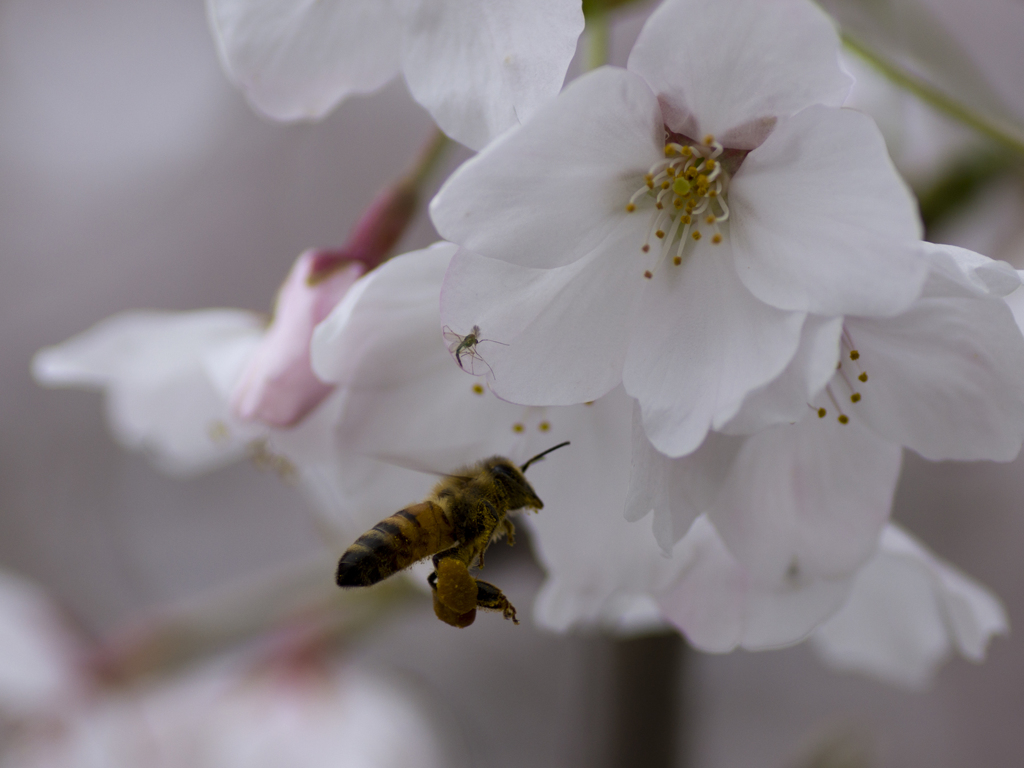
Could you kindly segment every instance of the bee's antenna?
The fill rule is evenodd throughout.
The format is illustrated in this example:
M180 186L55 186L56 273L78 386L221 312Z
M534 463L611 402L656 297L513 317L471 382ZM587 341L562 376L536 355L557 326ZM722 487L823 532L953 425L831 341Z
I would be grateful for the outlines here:
M520 468L521 472L525 473L527 469L532 463L541 459L548 454L571 443L569 441L565 441L536 455L524 463Z

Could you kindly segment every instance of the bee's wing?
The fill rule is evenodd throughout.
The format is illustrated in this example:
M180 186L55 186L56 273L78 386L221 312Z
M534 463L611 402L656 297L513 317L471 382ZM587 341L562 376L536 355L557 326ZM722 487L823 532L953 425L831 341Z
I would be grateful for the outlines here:
M416 472L433 475L439 477L446 477L458 479L469 480L470 478L439 471L414 458L406 456L399 456L388 454L374 454L373 458L390 465Z

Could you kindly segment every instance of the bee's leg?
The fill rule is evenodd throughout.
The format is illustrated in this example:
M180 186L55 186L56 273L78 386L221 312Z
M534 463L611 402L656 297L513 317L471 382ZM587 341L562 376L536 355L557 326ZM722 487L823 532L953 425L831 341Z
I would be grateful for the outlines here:
M515 542L515 527L512 521L506 516L502 521L502 527L504 528L509 546L514 546Z
M501 611L504 617L512 620L514 624L518 624L516 611L500 589L491 583L480 580L476 580L477 593L476 602L477 607L489 610Z

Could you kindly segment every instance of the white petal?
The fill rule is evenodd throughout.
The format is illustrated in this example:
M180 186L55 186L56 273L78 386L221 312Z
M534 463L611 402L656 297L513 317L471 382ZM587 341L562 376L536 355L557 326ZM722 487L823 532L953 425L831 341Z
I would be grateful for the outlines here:
M861 671L888 681L914 687L925 685L955 647L968 658L979 662L992 635L1007 633L1008 626L1005 613L997 598L975 582L938 559L898 527L891 524L884 533L880 552L857 576L849 599L844 607L812 635L813 645L827 662L842 669Z
M1021 277L1011 265L1002 261L997 261L969 250L955 246L922 242L919 246L927 258L931 269L923 294L930 297L951 296L986 296L1007 297L1021 286Z
M632 403L619 387L590 406L581 405L545 411L558 438L570 439L572 444L530 470L530 480L546 504L538 515L528 517L535 551L547 577L535 604L535 617L541 626L561 632L573 627L596 626L627 633L651 628L661 621L651 593L670 584L680 564L663 556L646 523L629 523L623 516L629 473Z
M625 519L636 522L652 511L654 537L665 553L670 553L674 545L685 536L696 518L710 508L728 475L736 456L744 442L741 438L727 436L711 432L700 447L691 454L674 459L657 451L648 439L643 428L639 406L634 405L632 467Z
M238 360L253 351L263 332L259 318L250 312L226 310L179 313L131 312L114 316L58 346L39 351L32 365L36 380L52 386L81 386L106 391L110 429L126 448L145 451L160 469L173 474L186 474L209 470L243 456L248 442L259 431L233 420L225 397L217 389L206 369L206 356Z
M892 315L904 309L918 294L926 274L926 262L912 247L921 233L915 199L893 168L880 134L869 118L850 110L810 107L792 118L782 121L768 139L748 155L732 180L728 199L732 210L730 236L740 277L753 294L774 307L828 314Z
M344 98L352 94L374 91L398 73L406 0L207 0L208 15L223 65L231 78L241 87L252 104L263 113L278 120L316 119L323 116Z
M569 265L551 269L535 269L477 256L461 249L450 264L441 295L441 319L444 326L463 336L475 325L488 343L480 342L479 354L486 364L492 389L509 402L544 405L560 405L586 402L602 396L620 383L635 303L643 280L626 260L614 260L595 252Z
M389 260L357 281L326 319L315 328L311 348L312 365L315 373L324 381L346 385L357 379L363 388L383 387L405 380L410 365L406 361L423 355L422 347L444 349L438 313L438 298L441 281L457 247L446 243L439 243L431 247ZM423 333L434 319L438 319L430 333L433 341L427 341Z
M624 208L654 162L664 158L664 137L661 114L655 96L637 75L605 66L576 80L556 100L540 109L526 125L506 133L458 169L440 190L430 205L431 218L441 236L481 255L527 266L554 267L568 264L594 251L608 251L612 258L623 259L638 254L649 221L645 217L627 214ZM629 251L613 250L622 238L606 243L613 230L626 226L636 233Z
M849 588L848 580L800 580L769 584L750 579L747 573L731 555L706 517L701 516L673 552L673 557L682 559L688 566L675 585L659 597L658 602L666 619L682 631L694 646L707 652L727 652L739 647L755 650L780 647L800 641L843 603Z
M810 403L834 375L839 355L839 340L844 319L807 316L797 352L785 370L774 380L752 392L745 399L740 411L721 430L728 434L753 434L772 425L797 422L805 417Z
M482 387L480 380L461 371L449 355L442 338L437 295L454 246L443 244L392 259L359 281L329 317L314 332L312 354L314 369L320 376L339 384L340 410L336 427L338 444L345 457L339 464L350 507L346 514L369 525L425 495L432 482L422 471L447 472L458 466L499 452L523 461L541 440L545 449L558 441L557 431L540 432L538 410L507 404ZM515 432L513 426L534 415L526 435Z
M711 133L728 148L749 149L760 145L778 118L790 115L814 103L841 106L853 82L839 69L839 40L831 20L813 4L804 0L776 0L769 5L760 0L667 0L649 17L630 55L628 68L644 77L659 96L665 115L665 122L672 130L698 140Z
M627 392L641 403L646 434L657 449L673 458L692 452L701 444L708 429L722 426L736 414L747 393L773 379L785 369L798 347L804 315L777 310L752 296L735 275L726 242L719 245L700 242L679 268L667 262L647 284L639 304L622 378Z
M421 2L410 17L403 55L403 68L412 96L427 108L444 132L477 151L500 133L530 118L540 105L558 94L584 22L580 0L519 0L513 3L496 3L491 0L446 0L442 2Z
M946 299L920 299L905 314L889 319L847 318L846 329L861 355L855 366L844 360L835 388L845 400L852 389L839 377L846 376L863 398L850 408L851 417L860 417L882 436L911 448L930 460L1012 460L1019 452L1024 434L1024 338L1003 301L996 299ZM863 384L852 380L862 369L870 378Z
M854 421L843 425L832 414L826 419L810 412L799 424L775 426L747 439L709 516L731 552L753 578L768 584L821 578L834 579L850 575L872 556L889 515L901 461L900 447L884 441Z

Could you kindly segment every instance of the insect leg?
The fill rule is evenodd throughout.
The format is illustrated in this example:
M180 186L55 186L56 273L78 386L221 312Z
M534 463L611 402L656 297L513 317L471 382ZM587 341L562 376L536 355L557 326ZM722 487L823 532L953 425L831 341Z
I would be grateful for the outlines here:
M512 521L507 517L502 520L502 527L504 528L507 539L508 546L514 546L515 542L515 527Z
M512 620L515 625L519 623L516 616L516 611L498 587L488 582L476 579L477 592L476 601L477 607L489 610L501 611L504 617Z

